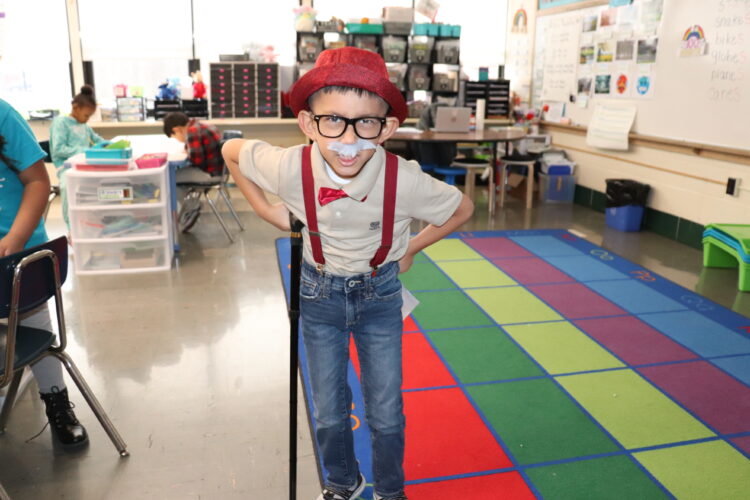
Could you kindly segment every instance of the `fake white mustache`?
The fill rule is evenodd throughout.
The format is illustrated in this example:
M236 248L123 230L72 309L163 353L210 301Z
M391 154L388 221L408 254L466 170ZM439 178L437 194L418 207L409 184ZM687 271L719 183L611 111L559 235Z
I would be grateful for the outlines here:
M376 149L376 146L371 142L357 137L357 141L353 144L345 144L339 141L334 141L328 145L328 149L337 153L341 156L348 157L354 157L361 151L371 149Z

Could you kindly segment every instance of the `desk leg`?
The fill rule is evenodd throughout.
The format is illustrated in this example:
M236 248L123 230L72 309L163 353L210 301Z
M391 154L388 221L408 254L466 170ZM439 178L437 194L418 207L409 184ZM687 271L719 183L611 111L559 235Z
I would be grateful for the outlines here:
M533 202L534 178L534 169L533 165L527 168L527 181L526 204L526 208L528 209L532 208Z
M474 191L475 185L475 180L476 172L472 167L467 167L466 170L464 191L465 195L469 198L473 200Z
M179 234L180 234L177 207L176 169L179 166L175 164L177 162L168 162L168 169L170 197L170 206L169 210L171 213L172 222L171 226L172 226L171 230L173 234L173 248L175 252L180 252Z
M488 179L489 191L488 195L489 211L490 215L494 215L496 207L496 192L497 188L496 181L496 176L495 174L497 166L497 151L498 143L494 142L492 148L492 157L491 170L490 175Z

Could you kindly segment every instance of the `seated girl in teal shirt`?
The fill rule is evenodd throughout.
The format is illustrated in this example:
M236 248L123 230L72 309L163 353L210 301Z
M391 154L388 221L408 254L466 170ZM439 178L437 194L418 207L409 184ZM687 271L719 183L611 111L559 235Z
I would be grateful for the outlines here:
M58 116L52 122L50 130L50 150L52 161L58 169L57 173L59 181L62 201L62 211L64 219L69 229L67 194L65 187L65 171L64 162L71 157L94 145L105 142L103 138L97 134L93 130L87 123L96 110L97 104L94 95L94 89L89 85L83 85L80 93L75 96L72 102L72 109L69 116Z
M0 258L29 247L38 245L48 241L42 218L47 202L50 186L49 179L43 160L45 155L28 125L21 115L6 102L0 98ZM31 367L39 389L54 436L64 447L79 447L89 442L87 433L74 414L63 377L61 361L49 355L37 362ZM47 303L21 317L21 325L52 331L52 326Z

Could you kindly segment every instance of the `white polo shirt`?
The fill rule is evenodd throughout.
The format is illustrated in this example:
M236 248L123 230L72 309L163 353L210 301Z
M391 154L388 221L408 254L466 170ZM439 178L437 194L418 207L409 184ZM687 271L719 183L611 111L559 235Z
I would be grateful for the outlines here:
M311 159L315 188L317 215L326 271L339 276L350 276L371 271L369 263L381 244L384 193L385 151L380 145L373 156L352 181L342 186L333 181L326 172L324 160L315 142L312 146ZM417 162L405 160L399 157L395 218L392 248L383 264L401 259L406 252L410 236L410 224L413 218L438 226L443 224L456 212L463 195L455 186L451 186L424 173ZM291 213L305 223L303 231L303 257L307 263L315 265L310 246L304 203L301 174L303 145L287 148L275 147L257 139L245 142L240 152L239 165L241 173L267 192L278 195ZM317 203L317 194L320 187L343 189L349 197L339 199L322 206Z

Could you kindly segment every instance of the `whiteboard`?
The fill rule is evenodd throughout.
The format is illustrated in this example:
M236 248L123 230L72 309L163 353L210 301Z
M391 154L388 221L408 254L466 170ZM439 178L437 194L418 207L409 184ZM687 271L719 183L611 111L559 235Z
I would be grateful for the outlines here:
M631 23L617 23L603 28L598 26L593 34L583 32L584 21L596 15L599 20L608 6L588 8L537 18L533 97L536 107L544 101L566 100L566 115L575 124L588 125L597 103L612 102L635 105L637 111L633 131L641 134L683 141L750 150L750 20L750 0L663 0L663 10L660 21L651 22L652 10L662 0L636 0L623 17ZM632 60L596 61L600 52L605 56L608 48L619 51L618 42L634 41ZM578 92L578 81L589 77L592 81L592 89L585 108ZM594 63L582 64L582 47L595 46ZM655 60L649 64L649 45L653 43L658 40ZM704 53L696 46L701 34L706 47ZM573 79L561 68L576 67ZM606 89L603 83L609 79L609 93L594 93ZM548 67L554 70L550 78L544 74ZM644 42L641 54L638 47L639 40ZM570 102L570 95L576 96L577 102ZM601 89L597 89L596 81L602 82Z

